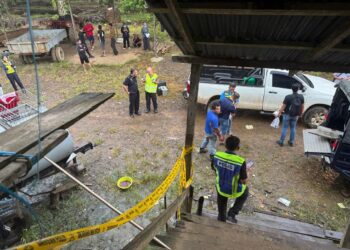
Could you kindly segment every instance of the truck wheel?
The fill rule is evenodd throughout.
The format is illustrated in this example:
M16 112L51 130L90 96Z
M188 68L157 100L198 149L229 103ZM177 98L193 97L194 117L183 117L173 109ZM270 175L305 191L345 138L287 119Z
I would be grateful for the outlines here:
M56 51L55 52L55 47L53 47L50 52L51 57L53 62L57 62Z
M27 63L26 59L24 55L20 55L19 57L21 61L23 64L27 64Z
M64 60L64 52L62 48L58 46L54 48L56 49L55 50L56 58L57 62L60 62Z
M33 59L32 55L26 55L25 58L25 62L26 60L27 64L32 64L33 63Z
M320 125L326 120L326 116L325 116L328 111L329 110L325 107L321 106L317 106L310 108L304 115L304 123L310 128L318 128L316 127Z

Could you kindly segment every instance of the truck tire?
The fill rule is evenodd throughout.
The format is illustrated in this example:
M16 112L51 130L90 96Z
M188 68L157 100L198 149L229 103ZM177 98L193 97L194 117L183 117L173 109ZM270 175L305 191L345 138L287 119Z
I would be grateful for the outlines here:
M55 47L53 47L50 52L51 57L53 62L57 62L56 54Z
M20 55L19 57L21 61L23 64L27 64L27 63L26 59L24 55Z
M63 61L64 59L64 52L62 48L58 46L56 46L55 49L56 61L59 62Z
M33 59L32 55L25 55L24 58L25 56L25 60L27 64L32 64L33 63Z
M321 125L326 119L326 117L325 116L328 111L328 109L326 107L322 106L315 106L306 111L306 112L304 115L304 123L310 128L317 128L317 126Z

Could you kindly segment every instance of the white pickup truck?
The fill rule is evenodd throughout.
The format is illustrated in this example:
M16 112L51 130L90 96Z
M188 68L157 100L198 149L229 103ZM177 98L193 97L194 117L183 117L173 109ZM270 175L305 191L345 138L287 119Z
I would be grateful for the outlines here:
M262 113L271 113L277 110L281 105L285 96L292 93L291 88L292 84L296 83L300 85L300 93L305 97L305 110L302 117L304 123L310 127L315 127L322 123L325 119L325 115L330 107L335 90L334 83L323 78L301 73L297 73L292 76L288 76L288 71L276 69L250 68L240 68L224 66L215 66L203 65L199 84L198 103L203 104L209 107L212 102L218 100L221 93L228 89L228 84L234 82L237 84L236 90L240 95L239 109L259 110ZM188 80L184 95L188 95L190 84Z

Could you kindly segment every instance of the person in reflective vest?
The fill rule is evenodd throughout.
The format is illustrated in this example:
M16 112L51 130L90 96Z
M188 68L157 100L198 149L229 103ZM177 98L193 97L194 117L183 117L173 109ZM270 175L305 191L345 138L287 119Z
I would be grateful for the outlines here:
M23 93L26 93L25 87L24 86L16 72L16 67L13 62L10 61L8 57L9 56L3 55L2 60L2 66L13 88L17 93L18 90L17 85L17 83Z
M247 176L245 159L235 153L239 149L240 141L238 137L230 135L225 141L226 151L222 152L218 151L214 156L212 162L212 167L216 172L216 179L217 199L219 215L218 213L218 220L225 222L226 219L234 223L237 223L236 217L242 208L249 195L248 187L246 186ZM234 206L230 208L226 216L228 198L234 198L235 200Z
M144 80L145 84L146 105L146 112L144 113L149 113L150 111L151 100L152 100L154 111L154 113L158 113L157 94L158 79L158 75L155 73L154 73L152 68L151 67L147 67L147 72Z

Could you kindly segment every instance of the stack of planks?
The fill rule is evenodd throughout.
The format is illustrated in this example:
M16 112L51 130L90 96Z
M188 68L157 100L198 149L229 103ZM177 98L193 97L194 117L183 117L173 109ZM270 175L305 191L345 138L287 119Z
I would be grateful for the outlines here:
M37 155L38 133L37 119L33 118L28 121L8 130L0 135L0 151L11 152L15 152L18 154L30 154L41 158L67 137L67 131L64 130L82 118L95 109L100 105L112 97L114 93L83 93L62 103L42 114L41 115L41 130L40 134L41 144L41 156ZM28 162L18 159L14 156L8 156L6 157L0 157L0 183L7 185L23 174L27 171Z

